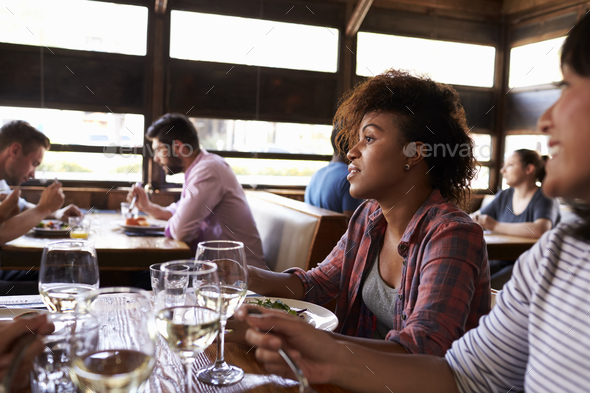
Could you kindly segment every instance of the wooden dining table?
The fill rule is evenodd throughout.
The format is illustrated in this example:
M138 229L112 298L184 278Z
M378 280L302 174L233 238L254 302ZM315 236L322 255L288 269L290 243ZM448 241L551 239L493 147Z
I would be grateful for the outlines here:
M283 378L265 371L263 365L255 359L255 348L249 345L237 343L225 343L225 358L228 363L242 368L245 372L244 379L238 383L222 387L212 386L199 381L196 377L197 370L211 364L216 359L216 344L212 345L199 355L192 367L192 392L199 393L211 392L228 393L250 392L255 393L298 393L299 383L293 379ZM184 368L179 359L167 346L166 342L158 336L157 355L157 363L147 383L144 393L174 393L182 391L181 387L184 382L185 374ZM320 384L311 386L319 393L337 393L348 392L350 391L334 385Z
M296 380L269 374L255 358L255 348L250 345L232 342L225 344L225 360L230 364L240 367L245 373L244 378L238 383L221 387L209 385L201 382L196 378L197 371L208 366L214 362L217 353L216 342L211 345L203 352L197 355L191 369L191 393L236 393L241 392L264 393L295 393L299 391L299 386ZM98 342L107 340L103 347L116 350L119 345L137 350L142 340L140 336L145 330L140 333L131 326L137 326L137 321L141 320L144 314L140 317L137 310L129 306L124 295L116 295L103 301L103 310L108 317L97 320L100 325ZM156 337L155 355L156 363L148 379L145 383L144 393L173 393L182 392L186 377L185 369L178 355L170 349L164 338L158 333ZM322 384L312 386L319 393L341 393L350 391L333 385Z
M490 232L488 233L484 233L484 237L487 245L488 257L489 260L516 260L523 253L532 247L538 239L536 238L523 237Z
M90 233L88 241L93 242L97 252L99 269L104 270L134 271L148 269L151 264L178 259L193 258L194 254L190 247L184 242L164 237L139 237L126 235L124 229L120 226L125 222L121 214L107 213L92 213L86 214L86 219L90 221ZM40 235L32 231L0 247L0 269L26 270L39 268L43 248L49 243L55 241L69 239L69 235L60 237ZM156 223L156 220L147 219L151 223Z

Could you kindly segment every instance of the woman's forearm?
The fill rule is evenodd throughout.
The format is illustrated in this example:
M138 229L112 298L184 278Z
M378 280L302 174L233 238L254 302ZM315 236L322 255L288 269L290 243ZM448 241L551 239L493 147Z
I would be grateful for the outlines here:
M302 299L304 294L303 291L303 284L299 278L295 274L274 272L264 269L248 266L249 271L248 288L253 291L261 295L298 299Z
M535 238L539 238L543 233L549 229L545 224L541 223L532 222L522 223L510 223L498 222L492 231L496 232L511 235L518 236Z

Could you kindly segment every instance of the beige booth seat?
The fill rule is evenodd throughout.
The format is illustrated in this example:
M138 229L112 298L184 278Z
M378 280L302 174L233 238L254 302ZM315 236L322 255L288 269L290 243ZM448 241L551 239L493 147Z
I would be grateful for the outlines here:
M274 271L282 271L291 267L300 267L307 270L314 267L330 253L347 229L346 217L342 214L319 208L288 198L262 191L246 191L246 196L252 212L262 243L265 260L270 269Z

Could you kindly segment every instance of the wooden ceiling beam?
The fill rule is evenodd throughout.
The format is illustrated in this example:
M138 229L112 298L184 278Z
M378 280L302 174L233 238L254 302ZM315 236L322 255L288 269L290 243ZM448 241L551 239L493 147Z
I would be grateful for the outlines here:
M357 4L353 12L349 21L348 21L345 33L346 37L351 37L355 36L359 29L365 17L373 2L373 0L360 0Z

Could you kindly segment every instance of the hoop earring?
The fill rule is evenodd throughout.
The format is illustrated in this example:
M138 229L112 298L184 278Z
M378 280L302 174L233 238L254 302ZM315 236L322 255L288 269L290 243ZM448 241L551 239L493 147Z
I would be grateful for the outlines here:
M410 165L409 164L405 164L404 167L404 168L407 172L410 168Z

